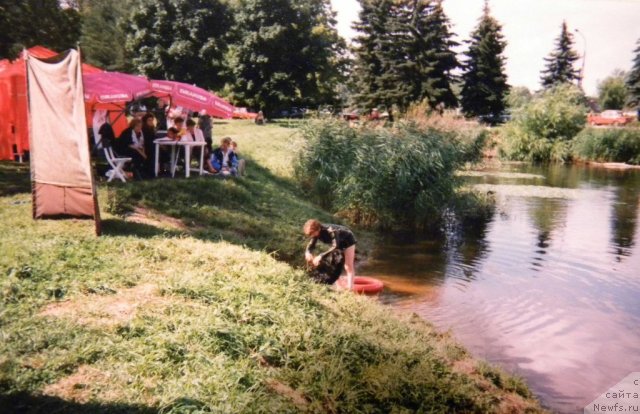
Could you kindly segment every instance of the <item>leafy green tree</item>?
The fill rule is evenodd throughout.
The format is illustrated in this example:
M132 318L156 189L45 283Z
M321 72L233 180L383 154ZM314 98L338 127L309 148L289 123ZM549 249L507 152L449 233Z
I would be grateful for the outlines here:
M637 47L634 51L635 55L632 68L627 77L626 82L628 89L629 96L628 97L629 101L628 103L632 105L640 105L640 38L637 43Z
M0 0L0 45L0 58L16 58L22 49L40 45L59 51L75 47L80 36L80 15L74 3L64 5L57 0Z
M355 73L358 78L359 93L356 98L360 104L369 108L383 104L388 108L396 106L403 110L413 103L426 100L431 108L457 106L457 99L453 89L453 77L451 73L459 64L452 49L457 45L452 39L449 22L439 0L360 0L361 8L359 20L353 27L360 33L355 40L356 69Z
M463 65L463 83L461 103L463 111L466 116L497 115L503 112L506 106L506 96L509 90L504 66L505 62L504 52L506 45L502 32L502 28L499 22L491 16L488 2L486 2L483 13L478 25L472 33L469 43L469 49L465 52L466 60Z
M133 69L127 59L125 49L126 36L124 24L133 1L129 0L84 0L81 4L82 26L81 44L84 55L88 63L112 71L129 71Z
M226 66L225 55L227 51L233 25L232 13L225 1L221 0L138 0L132 12L123 23L126 31L126 51L131 57L133 68L138 72L150 77L194 83L201 87L212 89L221 89L225 83Z
M577 53L573 48L574 43L572 34L568 31L566 22L563 21L561 28L561 33L556 42L556 47L549 57L545 58L546 66L542 73L541 80L543 88L548 88L561 83L570 83L580 79L580 75L579 70L575 68L575 64L579 57Z
M345 41L337 34L335 15L328 0L238 0L235 8L237 40L232 46L229 55L229 65L232 81L226 87L233 101L271 114L280 109L293 105L314 106L334 103L338 95L338 86L344 81Z
M598 84L598 100L599 104L602 109L622 109L627 101L628 95L628 90L625 81L626 74L620 70L616 70L613 74L606 78Z
M586 100L583 91L575 85L563 83L550 88L535 96L531 102L527 104L514 114L514 118L500 130L501 143L500 154L511 160L540 162L553 161L567 161L572 156L572 139L585 127L587 109L585 105Z
M531 92L526 86L518 86L516 87L512 87L510 88L506 98L507 107L511 109L511 110L515 110L523 107L530 102L534 98Z

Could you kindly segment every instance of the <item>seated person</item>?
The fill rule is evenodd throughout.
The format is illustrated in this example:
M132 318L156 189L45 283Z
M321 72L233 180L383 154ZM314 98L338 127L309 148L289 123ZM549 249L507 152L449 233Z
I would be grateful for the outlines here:
M255 124L260 125L264 125L265 123L265 118L263 113L264 112L260 110L257 114L256 118L254 120Z
M145 164L147 157L146 152L145 154L144 138L142 130L143 125L141 119L135 118L129 122L129 127L125 129L114 143L113 147L115 151L119 156L132 158L134 176L137 178L144 178Z
M182 136L181 135L180 141L185 142L205 142L204 134L202 130L196 127L196 122L189 118L186 122L186 130Z
M98 146L105 148L109 148L113 146L116 140L115 133L111 124L106 120L100 127L98 133Z
M213 151L212 155L207 162L206 168L210 173L236 176L237 174L238 161L236 155L230 148L231 142L230 138L226 137L221 140L220 147Z
M178 117L174 119L174 123L173 128L175 128L178 132L178 137L182 137L186 132L185 128L184 127L184 118L180 117Z
M238 164L237 171L238 175L240 176L244 175L244 173L246 165L246 161L243 159L239 158L238 147L238 146L237 142L232 140L231 143L231 148L234 153L236 156Z
M178 137L179 131L177 128L173 127L172 127L167 130L167 138L172 140L174 141L178 141L179 139L179 135Z
M170 159L171 161L171 148L164 146L160 146L160 153L161 173L166 174L171 170ZM167 130L167 134L166 138L175 141L179 141L178 133L179 131L174 127L172 127Z

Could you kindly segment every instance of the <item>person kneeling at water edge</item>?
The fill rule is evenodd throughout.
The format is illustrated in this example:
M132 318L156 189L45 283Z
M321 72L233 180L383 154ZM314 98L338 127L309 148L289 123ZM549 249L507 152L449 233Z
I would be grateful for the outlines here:
M304 234L311 239L305 251L305 260L316 268L320 265L323 258L336 250L342 251L344 255L345 267L347 273L349 289L353 289L355 274L355 250L357 242L353 233L350 229L344 226L332 224L321 224L318 220L312 219L306 222L303 228ZM331 245L330 249L314 257L313 252L319 239L323 243Z

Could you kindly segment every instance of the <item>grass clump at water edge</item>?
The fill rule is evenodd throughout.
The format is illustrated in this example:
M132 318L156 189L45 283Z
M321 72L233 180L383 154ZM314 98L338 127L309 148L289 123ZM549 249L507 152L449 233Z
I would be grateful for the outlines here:
M446 213L452 211L462 216L466 210L456 210L456 206L471 202L472 198L462 195L466 199L458 203L462 181L455 172L466 164L479 159L487 134L481 129L459 132L422 126L413 122L399 123L391 128L350 128L346 123L335 121L319 121L308 124L302 128L303 144L295 164L295 173L297 180L305 191L325 207L356 223L368 226L411 228L435 228L440 225Z

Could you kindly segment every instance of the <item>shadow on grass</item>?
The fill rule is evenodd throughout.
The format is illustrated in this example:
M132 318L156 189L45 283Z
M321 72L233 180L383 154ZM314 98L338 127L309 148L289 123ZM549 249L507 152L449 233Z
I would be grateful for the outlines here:
M20 163L9 161L2 161L0 164L0 197L9 196L22 193L31 193L30 171L29 163Z
M273 120L269 121L269 124L276 125L283 128L296 129L300 128L301 124L302 124L307 120L303 119L288 119L285 118L281 119Z
M106 184L110 199L108 212L118 215L124 215L138 207L143 207L159 214L157 220L162 221L162 216L180 220L184 225L184 230L173 230L156 226L152 223L146 224L116 218L103 220L102 224L103 234L107 236L133 236L145 238L159 237L175 237L187 234L203 240L216 242L223 240L248 247L252 249L274 253L277 258L292 264L299 263L304 242L300 228L307 219L312 217L329 221L331 216L307 200L292 179L277 176L254 160L247 157L247 176L241 179L210 177L200 177L152 180L136 182ZM31 189L28 164L4 163L0 164L0 197L23 193L30 193Z
M103 235L108 236L132 236L144 238L151 238L159 236L169 237L173 237L185 234L160 228L152 225L127 221L120 219L106 219L101 221Z
M124 185L109 186L112 213L125 214L138 206L181 221L194 237L209 241L224 240L258 250L274 253L278 259L291 263L300 257L304 242L301 227L305 220L312 217L327 221L331 216L306 200L292 180L277 176L253 160L247 158L247 175L240 179L226 179L214 177L196 177L189 179L154 180L131 183ZM105 234L134 235L158 235L158 229L128 227L130 222L114 223Z
M120 403L100 403L96 402L80 403L68 401L55 397L40 395L34 395L23 392L6 395L0 395L0 412L10 414L78 414L82 413L111 414L150 414L158 412L157 408L154 408L142 405L136 405Z

